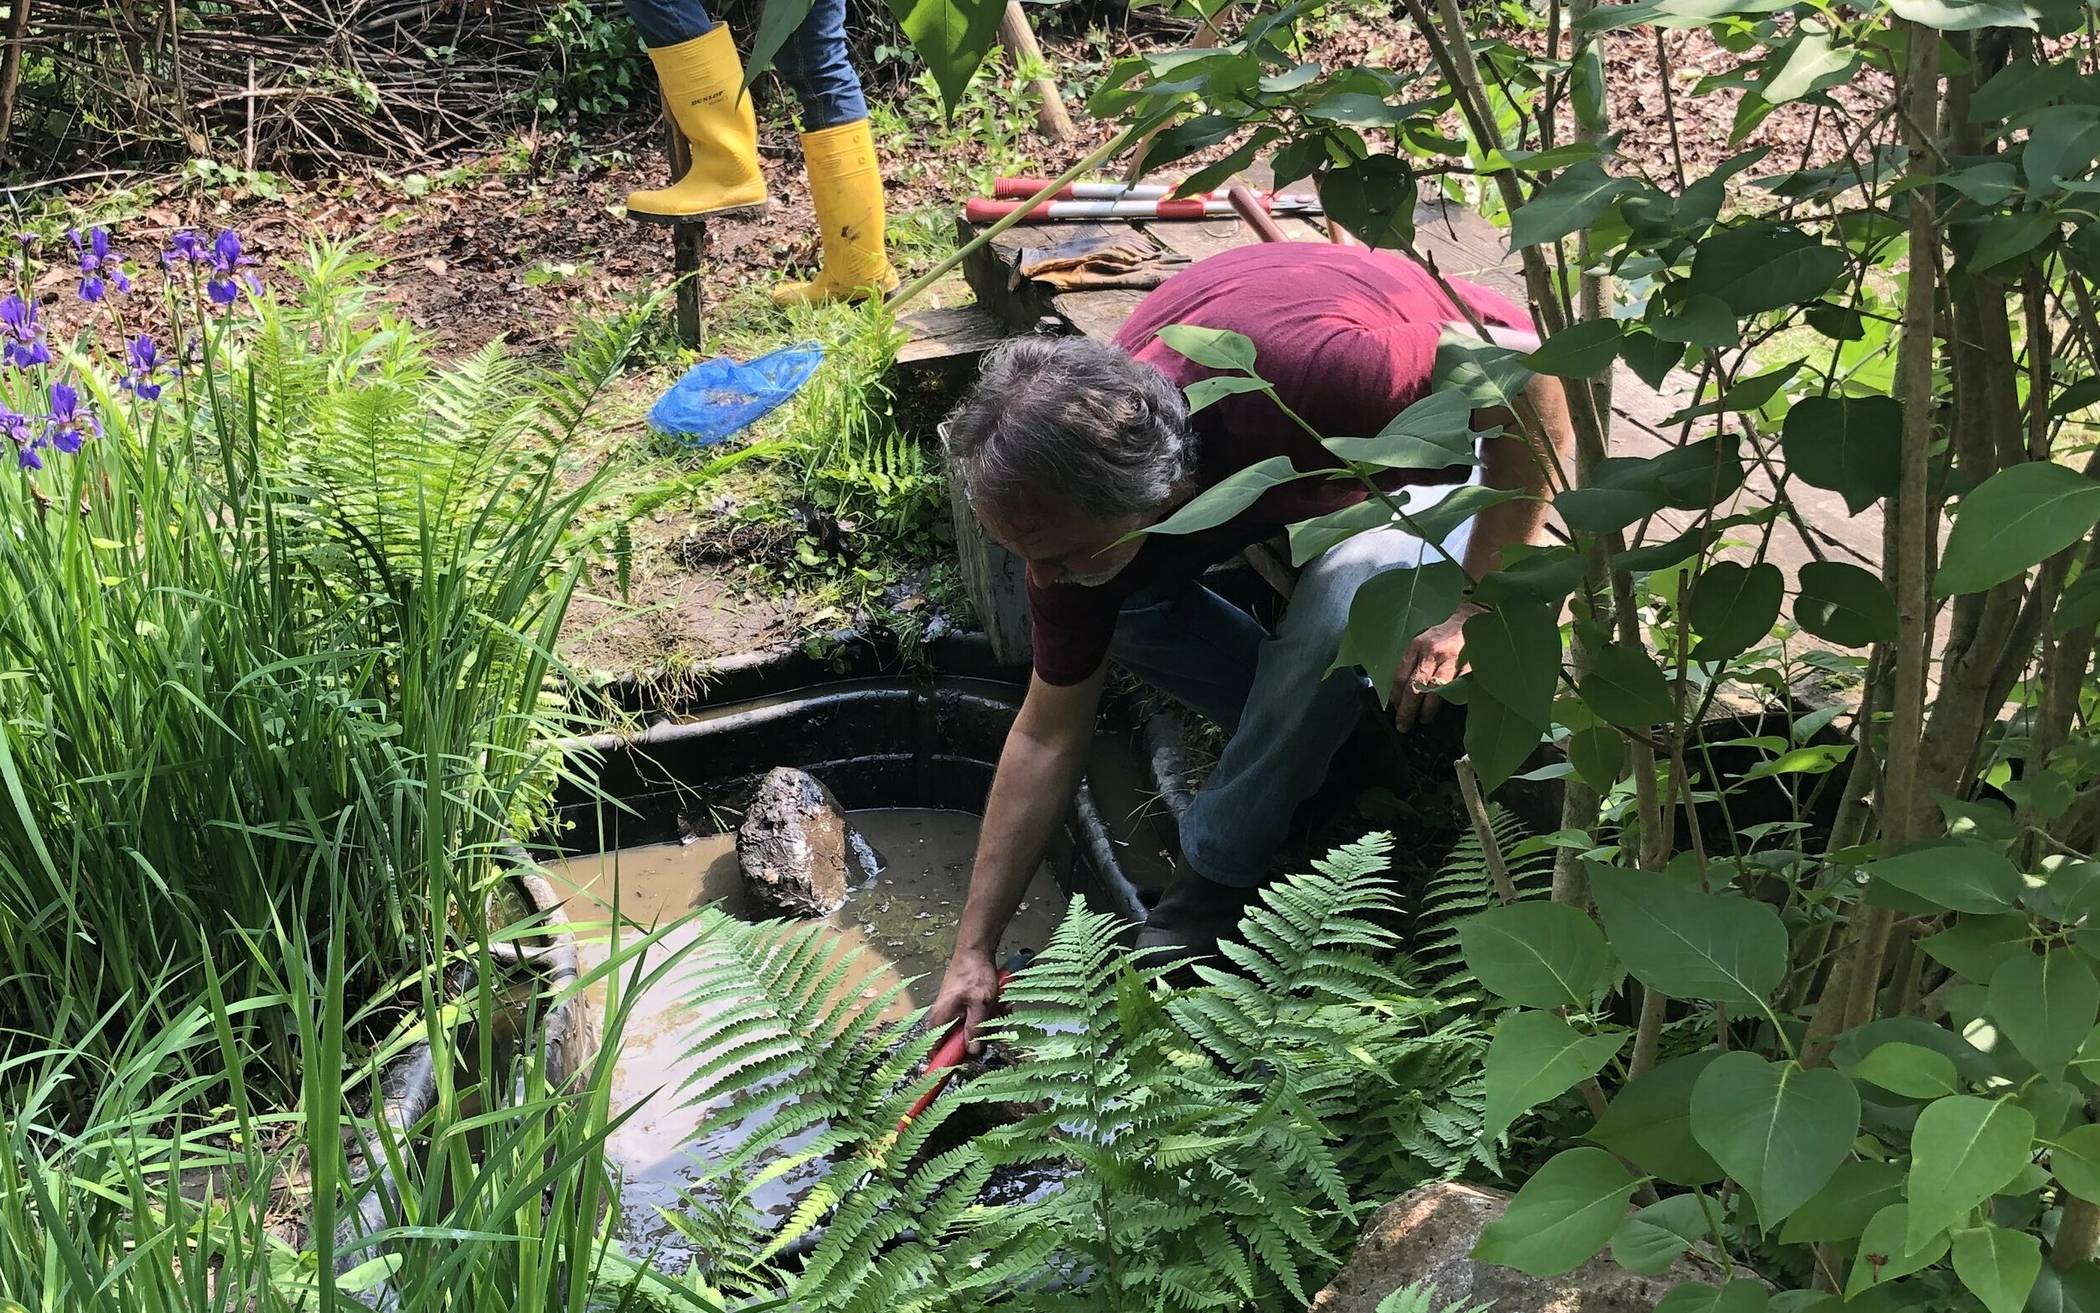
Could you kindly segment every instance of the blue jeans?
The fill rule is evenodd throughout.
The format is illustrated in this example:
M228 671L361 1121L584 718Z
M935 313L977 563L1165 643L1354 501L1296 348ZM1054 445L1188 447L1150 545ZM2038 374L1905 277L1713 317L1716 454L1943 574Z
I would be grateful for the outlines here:
M1230 736L1217 764L1179 822L1183 856L1192 870L1220 884L1250 889L1263 882L1286 839L1296 808L1321 787L1333 757L1363 715L1368 679L1357 669L1330 673L1358 584L1385 570L1443 558L1420 539L1399 529L1381 529L1350 538L1308 564L1299 577L1275 633L1269 633L1253 618L1195 580L1176 581L1135 595L1123 607L1111 653L1113 659L1166 694L1215 721ZM1471 522L1458 528L1443 546L1455 557L1462 557ZM1415 491L1409 509L1425 509L1448 490Z
M844 0L815 0L804 20L775 56L774 65L799 98L805 131L817 131L867 118L868 111L859 77L849 61L846 41ZM627 14L648 47L674 45L704 35L716 25L698 0L625 0Z

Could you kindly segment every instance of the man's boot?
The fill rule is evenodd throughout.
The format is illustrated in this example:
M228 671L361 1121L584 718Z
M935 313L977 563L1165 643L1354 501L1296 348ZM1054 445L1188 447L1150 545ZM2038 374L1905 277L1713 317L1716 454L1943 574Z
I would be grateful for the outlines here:
M1258 889L1223 885L1185 868L1171 883L1150 912L1136 942L1137 950L1150 952L1149 965L1180 965L1217 958L1220 939L1235 939L1247 905L1257 894Z
M859 301L874 293L893 290L900 281L885 252L884 189L869 122L863 119L801 135L805 160L820 236L823 268L812 281L783 283L772 294L779 305L837 300Z
M628 217L657 222L673 222L703 217L763 214L769 201L757 154L757 128L752 98L743 88L743 69L727 25L719 24L698 38L648 50L676 128L688 143L692 162L685 175L668 188L633 191L627 198Z

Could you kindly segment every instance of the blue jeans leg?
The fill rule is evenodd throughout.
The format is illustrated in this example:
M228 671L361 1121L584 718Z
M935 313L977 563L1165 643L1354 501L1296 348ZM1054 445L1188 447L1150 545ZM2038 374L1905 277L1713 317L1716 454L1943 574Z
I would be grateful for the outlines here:
M815 131L867 118L868 111L861 83L850 62L846 40L844 0L815 0L804 20L778 52L773 64L797 95L806 131ZM660 47L694 39L710 31L716 25L699 0L625 0L626 12L647 46Z
M1243 711L1218 763L1180 821L1183 854L1194 871L1218 883L1249 889L1261 883L1287 837L1295 810L1322 785L1333 757L1363 715L1367 679L1355 669L1327 673L1335 658L1357 586L1380 572L1441 557L1420 539L1399 529L1382 529L1351 538L1313 561L1301 574L1276 633L1262 641ZM1457 529L1444 546L1455 556L1462 555L1470 523ZM1183 659L1196 666L1213 659L1206 651L1187 650Z
M1249 615L1194 580L1168 584L1136 594L1121 609L1110 657L1157 689L1217 723L1229 734L1238 726L1253 683L1259 649L1268 637L1264 628Z
M714 27L714 22L698 0L625 0L626 14L647 47L659 47L677 44L703 36Z
M849 60L845 24L845 0L815 0L803 22L776 55L775 66L793 89L801 106L804 131L814 132L868 118L868 109L859 77Z

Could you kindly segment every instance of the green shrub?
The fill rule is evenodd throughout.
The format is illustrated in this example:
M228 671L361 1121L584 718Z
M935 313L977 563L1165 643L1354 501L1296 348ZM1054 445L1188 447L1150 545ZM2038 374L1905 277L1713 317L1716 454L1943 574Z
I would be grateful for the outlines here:
M548 13L542 30L531 38L532 43L545 48L552 65L538 76L528 94L532 107L541 113L597 118L628 110L644 95L647 84L637 75L644 50L638 35L617 4L593 3L589 0L561 0Z
M1384 688L1409 643L1464 598L1466 775L1489 794L1519 773L1563 782L1549 899L1519 899L1511 881L1457 930L1465 968L1501 1002L1483 1072L1487 1141L1547 1125L1552 1149L1473 1256L1554 1277L1600 1255L1653 1274L1691 1250L1722 1276L1675 1285L1663 1310L2100 1308L2100 994L2092 935L2100 833L2099 478L2090 416L2100 399L2100 174L2089 9L2063 4L1577 2L1549 9L1547 41L1481 40L1453 1L1403 3L1430 60L1399 68L1330 67L1304 57L1302 5L1261 6L1213 50L1126 57L1093 104L1154 136L1148 167L1230 140L1192 189L1267 157L1279 182L1311 176L1332 214L1365 241L1418 256L1443 244L1415 224L1420 191L1432 187L1502 220L1542 345L1525 352L1446 334L1428 394L1367 443L1317 433L1356 475L1481 457L1473 417L1493 419L1529 476L1464 496L1554 500L1552 534L1475 572L1438 560L1366 583L1345 646ZM1179 325L1162 339L1225 377L1201 380L1191 398L1266 389L1246 337ZM1607 94L1628 49L1651 49L1667 134L1615 120L1630 98ZM1409 512L1371 503L1291 530L1327 544ZM1730 88L1729 158L1711 165L1685 138ZM1782 117L1815 139L1798 151L1749 143ZM1194 520L1247 492L1245 479L1181 508ZM1739 729L1715 723L1744 698L1756 711Z

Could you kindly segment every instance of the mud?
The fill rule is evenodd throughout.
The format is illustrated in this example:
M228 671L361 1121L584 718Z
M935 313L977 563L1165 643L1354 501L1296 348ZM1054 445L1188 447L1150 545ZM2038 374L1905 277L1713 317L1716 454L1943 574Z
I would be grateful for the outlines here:
M678 1209L683 1194L699 1186L708 1160L738 1143L739 1125L709 1125L709 1108L686 1106L680 1087L693 1057L687 1051L693 1020L679 973L675 968L636 998L614 1073L613 1112L636 1111L608 1138L607 1151L624 1173L621 1237L635 1255L654 1251L674 1270L682 1269L691 1248L661 1212ZM844 906L825 921L845 944L865 948L849 988L878 989L910 981L888 1011L900 1017L931 1002L954 944L979 822L975 815L922 808L851 812L850 819L886 863L880 874L851 890ZM611 920L647 929L670 923L710 903L741 917L755 914L746 902L732 835L717 835L682 844L638 848L571 860L552 872L577 892L568 901L569 916L582 923L585 954L602 961ZM1040 872L1002 943L1001 958L1019 948L1041 949L1061 917L1064 903L1049 873ZM761 1208L781 1219L818 1173L813 1167L770 1180L760 1191ZM669 932L654 952L671 953L692 940L692 929L682 926Z

